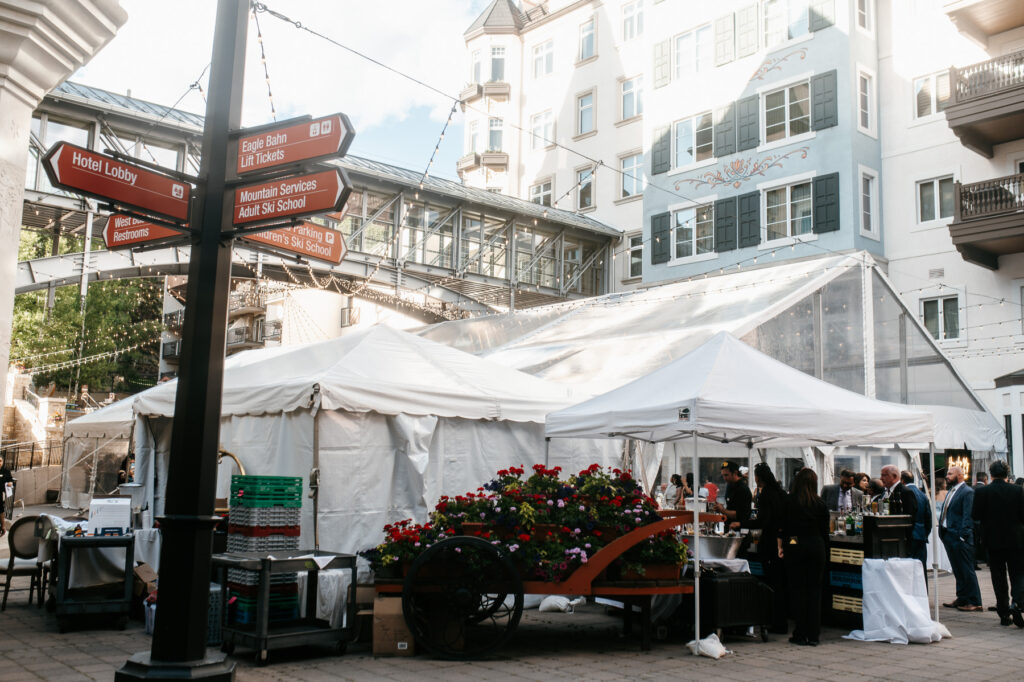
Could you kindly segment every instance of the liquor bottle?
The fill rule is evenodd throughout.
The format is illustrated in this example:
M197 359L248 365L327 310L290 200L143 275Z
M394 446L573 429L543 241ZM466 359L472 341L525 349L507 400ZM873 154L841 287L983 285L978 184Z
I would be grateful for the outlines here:
M882 510L881 511L882 515L890 515L890 502L888 498L884 498L881 503Z
M848 513L845 519L845 529L846 535L850 536L854 536L854 520L852 512L848 512Z
M854 518L854 531L856 535L863 535L863 514L859 509Z

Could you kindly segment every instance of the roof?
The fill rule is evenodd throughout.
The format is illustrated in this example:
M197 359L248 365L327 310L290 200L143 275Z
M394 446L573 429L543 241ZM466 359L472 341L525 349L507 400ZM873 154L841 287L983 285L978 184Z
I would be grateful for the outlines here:
M621 237L622 230L597 221L583 215L560 209L548 207L522 199L463 185L454 181L428 176L422 182L423 190L446 196L458 200L490 207L500 211L511 212L545 221L552 224L575 228L612 237ZM418 188L423 173L352 155L348 155L333 162L352 173L365 175L381 180L390 181Z
M1024 369L1019 369L1019 370L1000 376L995 379L995 384L996 388L1000 388L1018 385L1024 385Z
M487 33L518 33L527 21L526 17L516 6L513 0L494 0L470 26L466 31L464 35L468 36L479 31Z
M189 127L202 129L204 122L203 116L140 99L118 94L95 87L69 81L65 81L52 90L48 95L58 99L72 101L77 100L88 100L92 103L101 102L136 117L140 114L173 124L183 124Z

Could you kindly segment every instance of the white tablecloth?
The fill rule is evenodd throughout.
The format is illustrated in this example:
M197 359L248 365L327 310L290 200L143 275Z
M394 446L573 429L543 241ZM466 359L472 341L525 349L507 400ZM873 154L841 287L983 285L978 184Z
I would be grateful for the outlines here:
M349 585L351 581L352 571L344 568L318 571L317 618L329 621L331 628L345 627L345 610ZM305 618L307 572L298 572L299 583L300 615Z
M935 642L952 635L942 624L932 620L929 612L928 597L923 575L918 559L865 559L862 569L864 629L852 632L844 638L866 641L882 641L898 644Z
M136 562L142 562L148 564L154 571L159 572L159 567L161 543L161 533L159 528L152 528L150 529L140 529L134 531L135 539L134 557Z

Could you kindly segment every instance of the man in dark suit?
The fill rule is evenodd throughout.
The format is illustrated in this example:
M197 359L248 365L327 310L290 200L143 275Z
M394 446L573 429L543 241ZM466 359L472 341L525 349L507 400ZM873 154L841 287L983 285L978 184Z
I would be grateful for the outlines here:
M839 484L831 484L823 487L821 495L829 511L843 511L860 508L864 497L862 492L853 486L855 473L847 469L840 471Z
M975 489L972 518L980 522L988 554L991 578L996 599L996 607L1002 626L1008 626L1012 622L1020 628L1024 628L1024 617L1020 611L1024 603L1024 488L1007 483L1009 468L1005 461L997 460L990 465L991 483ZM1007 582L1007 573L1009 573L1009 592ZM1012 594L1013 602L1008 601Z
M916 519L917 509L917 499L913 492L906 489L900 479L900 470L894 465L886 465L881 470L880 479L884 487L883 491L879 497L879 501L889 500L890 514L904 514Z
M917 508L911 533L910 552L910 557L920 560L924 569L925 585L927 585L927 545L932 526L932 508L926 495L914 483L913 475L908 471L902 471L900 475L901 482L905 488L913 493L916 500Z
M980 590L974 568L974 548L972 511L975 492L964 480L963 470L958 466L949 466L946 477L949 491L945 500L939 523L939 533L948 555L956 582L956 600L943 605L949 608L957 608L963 611L982 611Z

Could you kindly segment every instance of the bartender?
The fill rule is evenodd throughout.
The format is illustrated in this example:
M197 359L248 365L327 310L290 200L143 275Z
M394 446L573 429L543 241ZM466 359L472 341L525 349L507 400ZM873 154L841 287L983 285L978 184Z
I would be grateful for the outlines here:
M752 505L752 496L749 488L740 472L740 466L734 461L724 461L721 470L723 478L726 483L726 502L724 506L719 503L714 504L714 509L727 517L727 522L744 522L749 519Z

